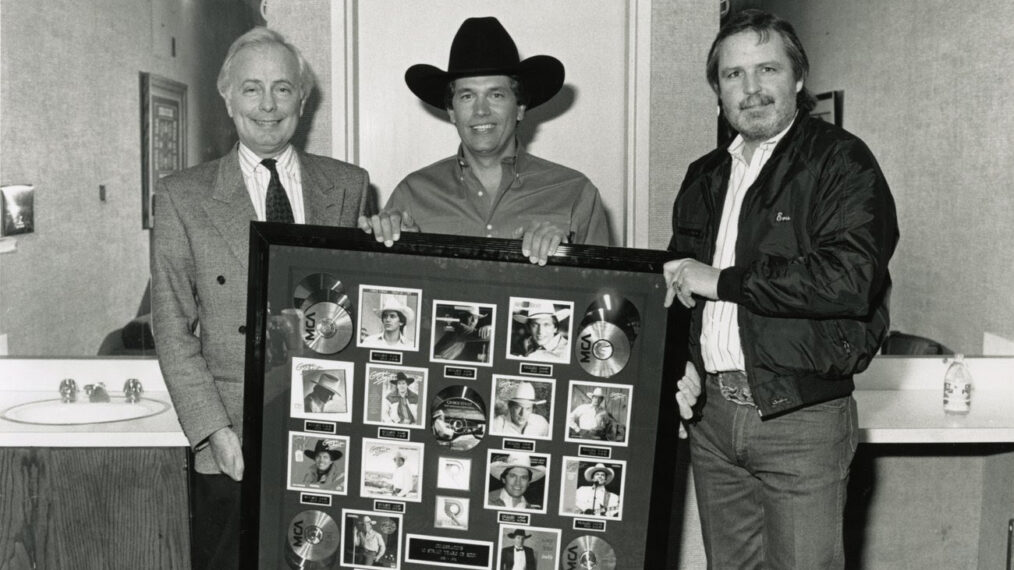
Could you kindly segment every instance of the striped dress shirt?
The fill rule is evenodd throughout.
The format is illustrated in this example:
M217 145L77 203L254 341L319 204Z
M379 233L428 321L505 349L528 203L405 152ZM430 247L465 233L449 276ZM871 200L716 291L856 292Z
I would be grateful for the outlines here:
M770 157L777 144L789 130L787 126L782 132L758 145L748 163L743 153L745 142L742 136L737 136L727 150L732 158L732 168L722 213L712 265L720 270L735 265L735 251L738 234L738 222L745 195ZM712 373L731 371L746 371L738 324L738 306L734 303L723 301L707 301L704 307L701 338L702 354L706 371Z

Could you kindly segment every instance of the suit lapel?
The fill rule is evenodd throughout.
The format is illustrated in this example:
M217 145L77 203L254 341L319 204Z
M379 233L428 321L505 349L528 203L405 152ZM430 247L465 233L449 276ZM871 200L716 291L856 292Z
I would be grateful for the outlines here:
M306 223L313 225L335 225L335 221L342 209L342 203L344 199L344 193L336 191L334 183L326 174L320 162L313 157L297 150L297 155L300 161L304 207Z
M256 214L244 182L239 162L237 146L221 160L210 200L206 201L206 210L212 223L220 233L223 239L244 268L247 268L249 251L249 225L251 220L256 220Z

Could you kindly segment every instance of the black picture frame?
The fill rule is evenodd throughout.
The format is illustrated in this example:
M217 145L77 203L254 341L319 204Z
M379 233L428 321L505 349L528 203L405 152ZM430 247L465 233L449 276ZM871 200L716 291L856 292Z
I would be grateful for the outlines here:
M835 90L815 95L816 103L814 109L810 111L810 116L820 119L833 124L839 127L843 127L843 114L844 90Z
M666 289L660 272L669 252L565 244L544 268L534 265L520 252L520 241L407 233L390 249L359 230L251 222L243 451L246 465L242 487L241 560L242 568L345 567L350 552L336 533L349 533L346 519L353 515L363 529L379 519L398 560L383 560L381 567L415 570L437 566L493 568L506 524L561 530L560 551L553 555L554 568L592 548L597 556L615 555L618 568L662 568L670 558L676 439L674 352L674 315L685 314L662 309ZM359 327L341 316L338 328L351 327L341 349L325 355L312 350L322 345L306 327L310 313L327 308L328 314L355 314L361 283L422 289L420 346L430 346L433 300L450 299L492 304L505 316L511 297L543 298L574 303L570 363L521 361L506 359L509 318L499 319L493 368L466 367L463 377L447 362L431 362L429 351L380 350L357 345L352 337ZM555 379L555 421L550 440L481 432L471 448L441 447L434 429L403 429L362 423L365 371L368 362L429 368L429 397L460 384L473 401L483 399L488 421L493 415L493 374ZM565 441L568 389L572 381L629 385L631 409L622 445L599 445L595 440ZM327 496L286 489L286 478L293 472L288 444L291 432L330 434L348 438L346 495ZM292 395L293 360L305 363L308 357L351 364L351 421L310 420L289 414L301 395ZM498 468L486 461L495 452L550 456L540 484L548 502L538 511L488 507L488 479ZM573 494L572 483L562 484L564 459L626 466L611 486L624 503L615 516L560 515L562 493ZM397 482L376 481L376 456L421 442L419 452L410 455L412 493L398 497ZM435 506L449 497L469 500L467 533L436 526ZM449 460L471 466L464 476L468 489L441 487L439 467ZM371 451L389 440L391 449L372 453L370 482L364 474L364 439ZM612 356L625 351L629 356L621 367ZM368 497L358 492L372 484ZM339 342L321 349L331 351Z

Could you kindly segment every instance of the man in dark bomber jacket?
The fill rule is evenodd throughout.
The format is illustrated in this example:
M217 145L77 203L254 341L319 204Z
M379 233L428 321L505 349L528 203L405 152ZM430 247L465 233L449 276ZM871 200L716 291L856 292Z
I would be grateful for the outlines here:
M681 388L688 382L704 391L700 422L689 427L692 462L709 568L843 568L842 519L848 470L858 439L853 376L867 367L888 332L889 262L898 240L895 206L887 183L869 148L853 134L808 115L814 101L802 85L809 70L806 55L790 24L769 14L748 9L732 15L715 40L708 60L708 76L738 137L727 147L719 148L691 164L675 202L670 250L682 258L665 264L669 295L691 309L690 358Z

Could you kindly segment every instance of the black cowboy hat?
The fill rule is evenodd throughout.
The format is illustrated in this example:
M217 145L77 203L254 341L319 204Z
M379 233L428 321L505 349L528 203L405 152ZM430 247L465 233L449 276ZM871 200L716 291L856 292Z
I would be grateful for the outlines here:
M394 378L389 380L392 385L396 385L400 381L404 381L408 384L412 384L416 379L407 375L399 371Z
M405 72L405 81L412 92L424 102L441 109L445 108L445 98L448 82L463 77L504 75L518 77L528 100L525 108L531 109L551 99L563 86L565 72L563 64L553 56L539 55L520 60L516 44L498 20L493 17L467 18L460 27L453 40L446 72L428 64L415 64Z
M316 442L314 450L304 450L304 455L310 459L315 459L316 455L321 452L328 452L333 462L339 459L343 456L343 452L339 449L341 446L341 442L336 439L321 439Z

